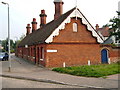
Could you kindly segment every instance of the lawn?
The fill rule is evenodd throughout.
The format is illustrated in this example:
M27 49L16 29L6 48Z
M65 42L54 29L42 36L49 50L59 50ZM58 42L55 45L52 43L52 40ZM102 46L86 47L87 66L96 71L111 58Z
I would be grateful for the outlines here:
M100 77L104 77L109 75L118 74L120 73L120 70L117 68L119 68L119 64L117 63L113 63L115 64L107 64L95 65L87 66L89 65L79 66L70 67L60 68L54 68L51 70L56 71L62 73L64 73L78 76L93 77L98 77L96 78Z

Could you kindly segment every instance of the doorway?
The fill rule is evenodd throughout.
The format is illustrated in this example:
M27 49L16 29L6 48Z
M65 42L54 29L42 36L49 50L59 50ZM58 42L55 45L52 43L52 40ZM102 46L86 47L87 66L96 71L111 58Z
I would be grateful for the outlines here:
M107 49L103 49L101 52L101 56L102 62L103 64L108 63L108 50Z

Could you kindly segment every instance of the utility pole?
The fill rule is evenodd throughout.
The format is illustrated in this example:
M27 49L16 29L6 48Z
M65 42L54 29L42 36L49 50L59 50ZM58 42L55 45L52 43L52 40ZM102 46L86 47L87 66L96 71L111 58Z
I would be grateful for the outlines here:
M11 72L11 65L10 52L10 20L9 15L10 17L9 12L9 4L4 2L1 3L8 6L8 53L9 57L8 58L9 62L9 66L8 69L9 67L9 72Z

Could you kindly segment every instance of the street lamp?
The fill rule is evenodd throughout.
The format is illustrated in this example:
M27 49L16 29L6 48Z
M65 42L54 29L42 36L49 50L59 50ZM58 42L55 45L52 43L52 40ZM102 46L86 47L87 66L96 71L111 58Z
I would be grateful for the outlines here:
M8 66L9 69L9 73L11 70L11 65L10 52L10 25L9 12L9 4L4 2L1 3L8 6L8 50L9 58L8 56L9 64L9 68Z

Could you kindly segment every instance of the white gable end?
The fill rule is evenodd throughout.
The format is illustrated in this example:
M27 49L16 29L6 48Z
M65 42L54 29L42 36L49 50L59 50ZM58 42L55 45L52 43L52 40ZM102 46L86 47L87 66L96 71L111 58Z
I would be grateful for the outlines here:
M76 17L77 20L77 17L82 18L82 23L86 25L87 25L87 29L92 32L92 36L97 38L97 42L99 43L103 43L103 36L101 36L96 32L92 26L88 21L78 9L76 9L62 22L54 31L45 41L47 43L51 43L52 42L54 37L59 35L60 30L64 29L65 28L65 24L68 23L72 22L71 21L71 18L74 17Z

